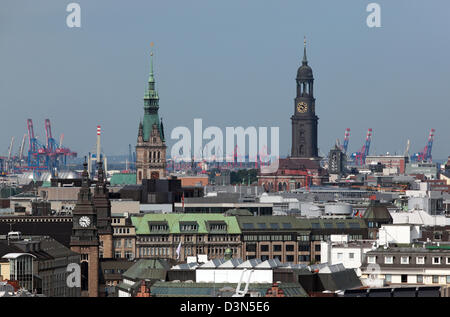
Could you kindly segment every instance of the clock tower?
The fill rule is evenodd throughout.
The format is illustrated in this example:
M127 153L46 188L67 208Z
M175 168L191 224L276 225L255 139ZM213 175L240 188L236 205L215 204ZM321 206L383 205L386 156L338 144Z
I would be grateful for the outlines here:
M309 158L318 159L318 118L315 113L315 101L313 88L314 84L314 79L312 70L308 63L306 53L306 38L304 44L304 54L302 64L298 70L296 80L297 88L294 109L294 114L291 118L292 124L292 141L291 158Z
M97 230L97 215L93 204L89 178L86 161L85 161L82 176L82 185L78 194L78 199L75 207L72 213L73 217L72 232L70 244L71 251L81 254L81 273L82 277L81 284L81 288L82 296L98 297L99 263L99 238Z
M106 185L106 183L103 166L103 162L99 160L98 165L98 180L94 190L93 201L94 206L96 211L97 219L97 227L100 243L100 258L113 258L113 241L112 237L113 233L113 230L111 226L111 203L109 199L109 191Z

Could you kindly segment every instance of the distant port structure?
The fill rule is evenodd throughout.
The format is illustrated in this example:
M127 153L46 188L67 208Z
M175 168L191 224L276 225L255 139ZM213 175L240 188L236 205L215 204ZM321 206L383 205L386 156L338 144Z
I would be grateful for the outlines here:
M13 153L14 140L13 136L11 140L7 156L0 156L0 173L3 175L27 172L32 172L36 174L43 172L49 172L54 173L61 169L66 169L68 158L76 158L78 154L63 145L64 134L61 134L58 142L54 139L52 132L50 119L45 119L45 139L41 141L37 137L34 132L34 127L32 119L27 119L27 133L23 136L21 144L17 154ZM25 154L25 143L28 138L28 150Z

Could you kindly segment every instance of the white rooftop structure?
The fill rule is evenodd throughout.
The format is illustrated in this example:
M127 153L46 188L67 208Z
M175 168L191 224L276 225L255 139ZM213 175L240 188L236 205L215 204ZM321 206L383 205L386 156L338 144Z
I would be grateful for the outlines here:
M231 259L218 266L218 268L236 268L236 267L244 262L242 259Z
M450 219L442 215L431 215L426 212L422 210L414 210L407 212L390 212L393 219L393 224L407 224L427 226L446 226L450 225Z
M238 265L237 268L254 268L259 264L263 262L259 259L250 259Z
M179 264L170 268L173 270L194 270L200 265L197 263L186 263L184 264Z
M8 253L1 257L5 259L16 259L22 256L23 256L27 255L35 258L37 257L29 253Z

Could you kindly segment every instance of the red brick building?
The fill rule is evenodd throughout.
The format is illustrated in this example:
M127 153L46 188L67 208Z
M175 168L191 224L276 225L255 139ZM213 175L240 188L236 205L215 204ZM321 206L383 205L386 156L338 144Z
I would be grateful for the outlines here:
M267 192L286 191L303 187L308 187L314 185L318 186L322 184L324 180L328 180L327 172L320 165L319 159L298 158L294 158L289 158L279 160L279 166L276 172L270 173L266 173L260 172L258 176L258 185L263 186Z

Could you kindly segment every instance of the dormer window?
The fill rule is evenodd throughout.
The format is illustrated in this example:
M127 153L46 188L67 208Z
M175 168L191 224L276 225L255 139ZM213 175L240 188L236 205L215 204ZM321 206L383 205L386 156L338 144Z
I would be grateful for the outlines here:
M169 230L169 226L168 226L167 222L149 222L149 226L150 232L156 232L167 231Z
M198 231L198 223L196 222L186 222L184 223L180 223L180 231L183 232L187 232Z
M226 232L227 230L227 226L225 222L211 222L209 223L208 223L210 232L211 231L217 231Z

